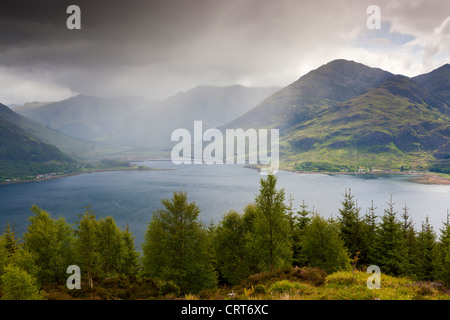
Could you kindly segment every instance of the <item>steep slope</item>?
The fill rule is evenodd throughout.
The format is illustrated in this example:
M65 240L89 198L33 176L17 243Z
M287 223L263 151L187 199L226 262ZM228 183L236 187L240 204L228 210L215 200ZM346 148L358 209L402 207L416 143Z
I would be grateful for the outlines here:
M439 68L432 71L426 74L420 75L411 79L419 84L442 97L449 106L450 104L450 64L445 64Z
M284 150L283 160L291 167L302 169L312 169L320 164L310 164L314 162L333 164L333 169L343 169L347 167L373 167L398 168L402 166L426 169L432 165L447 166L450 153L450 109L440 97L406 77L394 75L378 87L359 96L332 107L318 114L316 118L302 123L290 129L289 133L282 139ZM323 167L331 168L327 164Z
M7 107L3 105L0 109L0 117L8 121L22 129L28 134L48 144L55 146L63 152L73 157L80 158L85 158L90 156L93 146L45 127L40 123L25 117L13 111Z
M303 76L293 83L272 95L241 117L227 124L225 128L254 128L263 127L280 129L282 133L293 125L312 118L319 112L327 109L336 104L355 97L381 84L392 74L377 68L372 68L356 62L344 60L334 60Z
M20 127L2 116L11 112L8 107L0 104L0 181L10 178L24 178L41 174L59 171L74 167L75 163L71 158L64 154L57 148L41 141L28 133Z
M62 101L48 104L35 108L18 108L18 112L27 117L35 120L53 129L70 136L87 141L110 141L121 134L118 130L124 120L141 109L147 107L149 102L142 99L134 98L100 98L80 95Z
M153 146L161 148L166 148L172 145L170 138L172 131L178 128L183 128L192 129L194 120L202 120L204 129L218 127L240 116L252 108L273 93L281 89L277 87L245 87L238 85L224 87L206 86L199 86L185 92L181 92L165 100L155 108L146 110L138 114L138 117L129 118L122 128L127 131L129 136L124 135L122 141L137 144L147 146Z

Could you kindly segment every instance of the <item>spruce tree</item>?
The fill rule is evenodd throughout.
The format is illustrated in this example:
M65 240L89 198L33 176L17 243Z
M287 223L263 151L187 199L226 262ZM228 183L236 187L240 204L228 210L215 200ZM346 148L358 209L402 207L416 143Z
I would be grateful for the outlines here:
M394 209L394 203L391 196L388 206L384 211L379 228L379 233L377 241L377 263L374 263L379 266L383 272L394 275L398 275L403 274L403 258L405 251L404 241L402 233L401 224L396 217L396 213Z
M378 230L377 217L375 213L376 207L375 208L372 199L371 205L368 209L362 221L362 228L363 240L365 244L366 250L365 255L365 259L364 263L368 265L374 265L377 259L376 252L376 247Z
M357 205L353 195L351 193L351 188L349 191L345 190L344 199L341 203L342 207L339 211L339 215L338 219L340 231L340 235L344 242L344 244L352 258L358 256L362 263L367 263L367 251L363 236L362 224L359 217L360 209Z
M303 253L309 266L318 267L330 273L340 270L348 270L350 267L349 255L347 251L336 227L335 223L326 220L318 214L315 214L310 223L306 226L301 238L301 244Z
M418 257L417 261L418 267L418 274L420 279L430 281L434 279L434 254L435 240L436 236L432 226L429 222L428 216L426 216L425 222L422 222L422 226L421 230L418 235L417 239L418 249Z
M450 286L450 224L450 213L447 209L447 215L446 222L443 222L443 227L440 231L439 241L436 245L435 252L435 268L436 278L443 281Z
M411 277L417 276L417 266L416 257L418 253L416 233L413 223L409 214L409 209L405 203L401 217L402 219L402 223L401 228L405 246L404 257L403 261L404 265L403 269L405 274Z
M301 238L307 225L309 224L311 220L310 213L307 209L308 207L303 200L300 206L301 210L297 212L295 219L294 231L292 247L293 253L293 266L305 266L307 263L306 257L304 256L301 244Z

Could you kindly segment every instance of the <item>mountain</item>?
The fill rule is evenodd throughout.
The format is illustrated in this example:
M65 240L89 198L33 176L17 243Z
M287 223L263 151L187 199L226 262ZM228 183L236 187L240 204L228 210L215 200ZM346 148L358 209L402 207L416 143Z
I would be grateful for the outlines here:
M377 68L372 68L356 62L344 60L334 60L306 74L293 83L271 95L257 106L232 122L226 124L225 128L279 128L282 133L290 127L304 121L311 119L321 111L325 110L336 104L355 97L381 84L392 74Z
M52 103L54 102L40 102L36 101L34 102L28 102L22 105L11 105L7 106L10 107L13 111L17 113L22 114L26 113L32 110L48 104Z
M181 92L163 101L155 107L143 110L134 117L127 118L121 130L128 133L118 138L122 143L133 144L144 146L152 146L160 148L166 148L172 146L171 137L171 133L178 128L183 128L192 129L194 120L202 120L204 129L215 128L228 122L242 115L270 95L280 89L279 87L246 87L237 85L223 87L207 86L198 86L185 92Z
M21 179L40 174L55 172L62 170L66 170L75 166L75 162L68 156L61 152L58 148L43 142L36 137L30 134L22 128L6 118L14 117L13 112L6 106L0 103L0 180L19 178ZM2 116L7 114L9 117Z
M450 64L445 64L439 68L432 71L426 74L421 75L411 78L416 82L421 85L433 92L441 96L445 100L448 105L450 105Z
M430 166L448 166L450 155L450 109L443 98L408 78L400 75L390 77L381 85L363 94L331 107L317 114L315 118L298 124L290 128L288 133L281 139L284 149L284 161L292 167L303 170L321 168L338 169L379 166L393 168L410 167L426 169Z
M204 126L214 127L225 123L241 115L256 105L265 98L279 89L278 87L256 88L249 88L236 85L227 87L199 86L185 92L181 92L163 101L149 101L138 98L101 98L81 95L57 102L35 107L27 105L16 108L19 113L61 133L86 141L111 145L117 148L121 147L134 148L153 148L168 147L171 143L170 138L172 130L182 127L192 127L194 120L203 120Z
M18 127L29 135L35 137L43 142L54 146L72 157L79 158L85 158L90 157L92 150L95 146L88 144L76 139L47 128L40 123L25 117L15 112L4 105L0 109L0 118L13 124Z
M30 108L26 105L16 108L17 112L27 117L37 121L52 129L75 138L87 141L94 141L98 142L107 141L123 133L118 131L123 121L139 110L148 106L149 102L139 98L102 98L80 95L61 101Z

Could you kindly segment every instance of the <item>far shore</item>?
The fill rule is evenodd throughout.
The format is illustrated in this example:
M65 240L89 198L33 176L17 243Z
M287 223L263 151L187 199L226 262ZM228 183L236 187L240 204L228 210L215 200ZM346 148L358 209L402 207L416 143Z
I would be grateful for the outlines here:
M435 173L415 172L409 172L393 171L385 170L366 172L341 172L325 171L321 172L317 171L301 171L293 169L285 168L279 168L279 171L291 172L305 174L313 174L336 175L396 175L409 176L408 180L415 183L426 184L450 185L450 177L444 177L439 175ZM247 165L244 167L251 169L257 170L259 171L261 167L254 165Z
M170 171L176 169L165 169L145 167L130 167L128 168L124 167L119 168L110 168L94 169L86 171L68 173L41 178L32 179L24 180L20 180L0 182L0 185L12 184L23 183L35 182L44 181L73 176L90 173L102 172L125 171Z

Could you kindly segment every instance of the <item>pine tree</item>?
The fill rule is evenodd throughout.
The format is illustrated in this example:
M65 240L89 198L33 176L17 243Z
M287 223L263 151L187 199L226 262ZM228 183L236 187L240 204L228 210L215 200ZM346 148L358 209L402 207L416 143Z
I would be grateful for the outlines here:
M391 196L390 200L388 204L388 208L384 210L384 214L381 218L381 222L379 226L379 233L377 241L377 265L386 273L394 275L398 275L403 274L404 239L402 235L401 224L396 217L396 213L394 210L394 203Z
M418 267L418 274L420 279L430 281L434 279L434 254L435 240L436 236L432 226L429 222L428 216L426 216L425 222L422 222L422 226L421 230L418 235L417 239L418 247L418 257L417 261Z
M16 251L20 249L21 247L20 242L19 244L19 239L16 238L16 236L13 226L12 228L8 222L5 229L4 227L2 237L4 243L4 247L6 251L7 257L8 259L12 257Z
M339 211L338 223L339 222L340 235L344 242L344 244L348 251L351 257L356 257L357 252L361 263L367 263L367 251L363 236L362 224L359 215L360 210L353 198L355 197L351 193L351 188L349 191L345 190L344 199L341 203L342 207Z
M198 220L200 211L194 202L188 204L186 192L173 192L173 199L162 199L163 208L154 212L146 232L143 247L143 273L167 281L173 281L180 289L181 293L196 292L202 289L215 287L217 279L208 250L207 232L204 227Z
M371 202L371 207L369 207L362 221L362 228L363 240L366 245L365 260L364 262L368 265L374 264L377 259L376 254L376 247L378 230L377 217L375 213L376 207L374 207L373 200Z
M276 186L277 178L272 175L268 175L266 180L260 179L260 191L255 200L256 213L254 223L253 247L257 258L260 271L271 271L283 267L290 266L292 262L292 254L289 236L289 223L286 215L285 196L284 190L277 191Z
M450 213L447 209L447 215L446 222L443 222L444 227L440 231L440 236L439 241L436 245L435 250L435 268L436 278L443 281L448 285L450 285L450 223Z
M308 263L303 253L301 242L301 238L307 225L311 222L310 213L307 209L308 207L303 200L300 206L301 210L297 212L294 228L293 242L292 246L293 256L293 266L304 266Z
M405 250L403 260L404 265L403 269L405 274L413 278L417 273L417 268L415 259L418 253L417 250L417 243L416 232L412 221L408 211L409 209L406 204L403 208L403 212L401 216L402 220L402 224L401 226L403 239L404 239Z
M306 226L301 238L301 244L303 252L308 262L308 265L314 267L318 267L329 273L331 273L342 269L347 271L350 267L350 262L348 253L334 223L326 220L317 214L315 214L310 223Z

